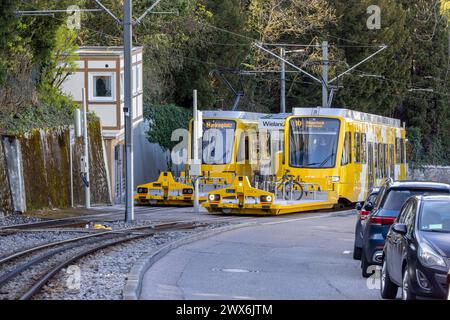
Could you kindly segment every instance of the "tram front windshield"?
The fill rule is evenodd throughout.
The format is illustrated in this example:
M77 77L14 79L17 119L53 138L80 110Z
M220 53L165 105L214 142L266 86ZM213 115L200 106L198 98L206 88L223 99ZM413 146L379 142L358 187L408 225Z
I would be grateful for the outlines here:
M236 122L232 120L218 120L213 119L211 120L203 120L203 132L202 155L202 164L228 164L232 162L232 159L234 147L234 140L236 128Z
M289 159L289 163L291 167L306 168L330 168L335 167L340 124L340 121L336 119L324 118L314 118L295 118L290 120L290 141L289 148L290 152Z

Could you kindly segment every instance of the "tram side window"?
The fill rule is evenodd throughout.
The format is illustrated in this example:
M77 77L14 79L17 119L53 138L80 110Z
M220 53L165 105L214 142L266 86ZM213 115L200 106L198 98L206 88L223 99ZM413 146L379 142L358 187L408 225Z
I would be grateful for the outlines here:
M368 163L367 162L367 146L366 135L367 134L363 133L361 135L361 162L364 164Z
M401 138L396 138L396 164L398 164L402 163L402 143Z
M383 144L383 158L384 162L383 173L383 177L388 177L388 170L389 166L388 161L388 146L387 144Z
M355 160L354 162L359 164L359 163L363 162L361 160L361 146L360 133L356 132L355 132L354 136L355 154Z
M341 164L343 166L348 164L352 162L351 157L352 152L351 145L351 134L350 132L346 132L345 136L343 152Z
M241 133L239 141L239 143L237 155L237 162L241 162L245 160L246 156L247 149L246 140L246 135L243 133Z
M405 139L402 138L401 141L401 162L402 164L406 163L406 150Z
M379 177L379 172L378 167L379 169L378 152L378 143L375 143L373 144L374 148L374 156L373 156L375 168L375 175L377 179L381 177Z
M384 169L383 168L384 163L383 158L383 144L379 143L381 144L378 144L378 150L377 154L378 156L377 163L378 161L377 176L378 178L382 178L383 176Z
M395 178L395 170L394 153L394 145L392 144L389 145L390 155L390 177Z

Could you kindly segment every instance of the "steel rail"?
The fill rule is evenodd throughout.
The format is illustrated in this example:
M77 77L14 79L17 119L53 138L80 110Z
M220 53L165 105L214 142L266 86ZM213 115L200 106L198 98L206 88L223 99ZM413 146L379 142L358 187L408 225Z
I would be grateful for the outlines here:
M69 222L73 221L75 224L79 220L97 218L105 218L117 215L121 215L122 214L121 210L116 212L104 213L82 216L75 216L57 219L51 219L47 220L28 223L19 224L4 226L0 226L0 231L14 229L18 229L34 227L39 226L45 226L47 225L52 226L58 222ZM154 208L149 208L154 210L148 210L148 213L156 212L166 210L168 209L156 207Z
M187 223L183 224L171 223L170 226L161 226L161 228L151 230L149 233L130 236L110 242L100 244L92 248L89 248L82 251L73 255L69 258L64 260L56 266L49 268L45 274L41 276L39 280L32 285L25 293L20 296L19 300L28 300L38 293L47 282L62 269L68 266L72 263L95 252L106 248L124 243L130 241L145 237L151 236L163 231L185 229L192 228L196 228L195 223Z
M0 257L0 265L15 259L34 252L44 249L52 247L69 243L102 236L110 234L117 234L147 229L164 230L165 228L169 228L181 223L177 222L171 222L169 223L162 223L158 225L151 225L120 229L118 230L112 230L101 232L95 234L91 234L59 241L51 242L29 248L12 254ZM182 224L187 224L191 222L182 222Z

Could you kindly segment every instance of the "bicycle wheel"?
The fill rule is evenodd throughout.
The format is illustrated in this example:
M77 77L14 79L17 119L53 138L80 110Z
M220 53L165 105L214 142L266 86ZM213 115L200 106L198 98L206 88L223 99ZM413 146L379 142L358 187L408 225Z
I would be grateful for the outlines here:
M295 181L291 182L289 181L284 184L285 192L285 200L293 200L300 201L303 196L304 192L303 187L299 182ZM293 192L292 197L291 199L291 192Z

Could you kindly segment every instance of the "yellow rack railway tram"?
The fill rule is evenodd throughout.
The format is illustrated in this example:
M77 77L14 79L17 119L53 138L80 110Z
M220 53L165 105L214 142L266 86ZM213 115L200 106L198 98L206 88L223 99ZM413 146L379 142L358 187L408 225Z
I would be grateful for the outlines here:
M230 186L236 176L246 176L253 177L255 172L258 172L257 164L254 160L258 151L251 146L258 145L252 140L259 139L257 131L258 119L266 115L258 113L235 111L202 111L203 123L203 135L199 153L201 160L200 194L200 201L206 201L209 192ZM162 172L157 181L138 186L137 193L134 198L137 204L188 206L193 206L193 179L189 174L189 164L186 164L186 170L178 177L173 177L172 172ZM192 146L192 129L193 119L189 123L188 153L188 159L192 158L193 151Z
M211 212L249 213L254 214L281 214L331 208L339 204L348 204L364 200L370 188L381 185L386 178L401 180L406 179L407 169L405 147L406 133L399 120L345 109L323 108L295 108L292 116L285 119L284 134L284 151L280 157L275 157L277 164L276 176L259 186L252 185L245 176L238 177L239 182L234 182L231 188L220 190L215 197L215 201L209 201L203 205Z

